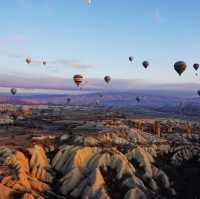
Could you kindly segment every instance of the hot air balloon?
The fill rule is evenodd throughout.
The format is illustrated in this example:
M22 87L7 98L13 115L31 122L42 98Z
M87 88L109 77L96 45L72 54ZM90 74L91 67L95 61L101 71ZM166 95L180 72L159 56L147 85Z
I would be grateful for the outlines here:
M27 64L31 64L32 61L31 58L26 58L26 62Z
M103 94L99 93L99 97L102 98L103 96Z
M96 100L96 105L99 105L100 103L100 101L98 100Z
M137 96L136 99L136 100L139 104L140 100L140 97Z
M145 69L147 69L149 65L149 62L147 61L143 61L143 63L142 64Z
M197 93L200 97L200 90L198 90Z
M69 104L71 102L71 98L67 98L67 103Z
M193 67L195 70L195 71L198 71L199 67L199 64L197 63L196 62L193 66ZM197 77L198 73L196 72L195 74Z
M74 74L73 79L74 81L77 86L79 87L80 85L83 81L83 76L79 74L75 75Z
M130 63L131 62L133 62L133 57L131 55L129 58Z
M111 80L111 77L109 76L105 76L104 79L107 84L109 84Z
M93 0L86 0L88 5L91 5L92 1Z
M45 65L47 64L46 61L43 61L42 64Z
M199 64L195 63L193 66L193 68L197 71L199 67Z
M185 70L186 70L187 66L185 62L183 61L179 61L175 63L174 66L175 71L179 74L180 77Z
M10 91L12 95L15 95L17 92L16 88L12 88Z

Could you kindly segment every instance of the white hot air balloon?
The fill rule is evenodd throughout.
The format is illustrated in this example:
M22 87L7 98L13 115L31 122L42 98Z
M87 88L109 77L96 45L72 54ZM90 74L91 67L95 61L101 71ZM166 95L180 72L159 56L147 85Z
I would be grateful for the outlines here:
M93 0L86 0L88 5L91 5L92 1Z

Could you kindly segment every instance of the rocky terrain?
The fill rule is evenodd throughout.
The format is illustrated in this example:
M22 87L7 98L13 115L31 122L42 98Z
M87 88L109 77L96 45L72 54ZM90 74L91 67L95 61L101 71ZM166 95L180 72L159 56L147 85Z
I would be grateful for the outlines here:
M62 199L66 198L73 199L135 199L156 198L160 199L165 198L196 198L200 197L200 192L198 188L200 177L200 124L196 122L189 122L178 120L148 118L144 119L128 118L119 113L106 110L92 110L79 109L75 110L68 110L56 111L51 111L46 114L40 111L38 116L32 115L16 121L12 126L2 126L0 130L1 136L0 145L0 199L12 198L35 199L49 198Z

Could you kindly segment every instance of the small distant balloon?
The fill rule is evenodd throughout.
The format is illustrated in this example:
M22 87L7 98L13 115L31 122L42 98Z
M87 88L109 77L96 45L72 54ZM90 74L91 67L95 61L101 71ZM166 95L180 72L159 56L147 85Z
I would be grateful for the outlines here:
M137 102L139 103L141 101L140 97L137 96L136 99Z
M27 64L31 64L32 61L31 58L26 58L26 62Z
M86 0L87 4L90 5L92 4L92 0Z
M99 105L100 103L100 101L98 100L96 100L96 105Z
M180 77L185 70L186 70L187 66L185 62L183 61L179 61L175 63L174 66L175 71L179 74Z
M104 79L104 80L108 85L111 81L111 77L109 76L105 76Z
M194 68L196 72L195 74L197 77L198 73L197 72L199 68L199 64L197 63L196 62L193 66L193 68Z
M10 90L12 95L15 95L17 92L16 88L13 88Z
M130 63L131 62L133 62L133 57L131 55L129 58Z
M193 66L193 68L197 71L199 68L199 64L195 63Z
M103 96L103 94L99 93L99 97L102 98Z
M67 98L67 103L69 104L71 102L71 98Z
M74 74L73 79L74 81L77 86L79 87L83 81L83 76L79 74L75 75Z
M142 64L145 69L147 69L149 65L149 62L147 61L143 61L143 63Z

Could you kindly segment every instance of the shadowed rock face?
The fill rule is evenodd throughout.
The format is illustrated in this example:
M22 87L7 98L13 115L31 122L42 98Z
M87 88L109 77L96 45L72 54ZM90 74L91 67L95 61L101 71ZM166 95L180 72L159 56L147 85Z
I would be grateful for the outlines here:
M187 168L191 164L192 166L192 176L199 175L200 147L199 145L200 135L191 133L176 133L166 134L162 130L167 123L163 122L157 126L161 127L161 137L154 135L155 128L150 128L154 121L148 121L142 126L140 121L112 120L81 122L71 122L73 128L67 130L60 135L46 135L32 136L30 141L33 145L29 147L0 147L0 199L20 198L27 199L57 198L60 199L68 198L73 199L79 198L88 199L115 199L176 198L181 198L185 194L179 194L185 190L179 188L182 186L179 174L182 175L187 172L188 177L191 173ZM195 188L193 196L196 197L198 193Z

